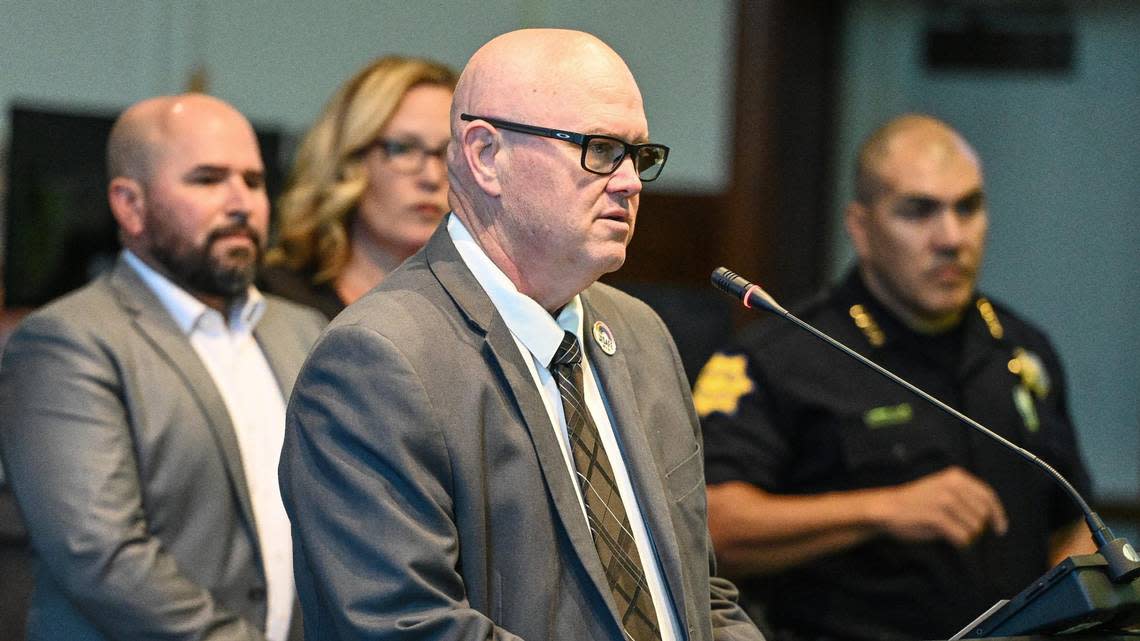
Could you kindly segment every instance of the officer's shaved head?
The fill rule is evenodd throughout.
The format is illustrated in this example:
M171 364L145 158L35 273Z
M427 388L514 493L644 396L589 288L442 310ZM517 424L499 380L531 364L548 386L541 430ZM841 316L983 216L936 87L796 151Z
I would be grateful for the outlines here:
M903 156L903 151L920 151L927 157L933 156L948 159L958 156L965 156L980 167L980 161L973 147L956 131L946 123L930 116L919 114L907 114L890 120L870 135L861 146L857 158L854 186L856 201L868 206L889 189L883 175L891 173L888 166Z

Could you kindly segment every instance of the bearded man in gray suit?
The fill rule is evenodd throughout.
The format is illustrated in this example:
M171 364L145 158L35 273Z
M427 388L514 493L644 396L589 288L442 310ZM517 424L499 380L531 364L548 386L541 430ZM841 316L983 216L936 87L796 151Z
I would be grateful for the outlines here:
M755 640L763 638L735 603L735 588L712 573L698 424L676 350L660 319L643 303L595 281L621 265L634 228L642 182L658 177L669 149L650 142L641 96L628 67L614 51L592 35L563 30L524 30L497 37L473 55L455 89L447 163L453 211L425 248L337 318L319 341L301 373L288 412L280 480L294 529L295 564L307 636L322 639L426 639Z
M0 370L0 453L39 562L27 627L29 639L89 640L114 639L277 640L298 638L288 522L276 488L276 467L284 423L284 403L300 365L324 323L317 313L260 294L251 284L265 240L269 209L263 164L252 127L233 107L215 98L192 94L144 100L125 111L115 124L108 143L109 198L125 249L110 273L26 318L8 343Z

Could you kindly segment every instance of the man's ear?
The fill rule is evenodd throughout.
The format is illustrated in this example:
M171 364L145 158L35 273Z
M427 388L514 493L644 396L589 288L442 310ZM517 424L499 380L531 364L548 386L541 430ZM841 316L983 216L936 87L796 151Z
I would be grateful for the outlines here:
M141 184L135 179L123 176L112 178L108 187L108 197L111 210L114 217L124 234L131 239L142 233L145 227L145 196Z
M497 197L501 194L501 185L498 174L499 151L501 150L500 138L494 130L484 123L477 121L467 127L463 133L460 141L461 150L470 172L476 183L488 196Z
M844 225L856 254L861 260L866 258L869 251L867 226L872 212L868 207L857 201L852 201L847 206L845 210Z

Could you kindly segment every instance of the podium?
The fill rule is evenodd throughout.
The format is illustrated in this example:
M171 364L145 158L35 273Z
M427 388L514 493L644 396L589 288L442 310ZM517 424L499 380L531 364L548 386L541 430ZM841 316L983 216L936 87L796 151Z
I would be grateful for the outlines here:
M952 639L1015 637L1020 635L1099 638L1114 637L1140 639L1140 578L1127 582L1113 582L1106 571L1107 563L1099 553L1068 557L1010 600L1000 602L968 625Z

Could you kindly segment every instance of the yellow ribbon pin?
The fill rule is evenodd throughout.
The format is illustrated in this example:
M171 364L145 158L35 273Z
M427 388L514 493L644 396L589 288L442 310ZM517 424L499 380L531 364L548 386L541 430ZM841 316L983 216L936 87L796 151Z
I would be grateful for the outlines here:
M1022 386L1032 393L1039 399L1043 399L1049 394L1051 387L1051 381L1042 361L1038 355L1019 347L1014 349L1013 358L1007 363L1008 371L1020 377Z

